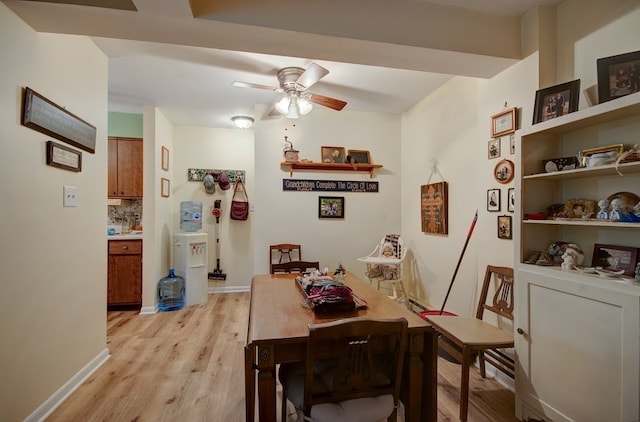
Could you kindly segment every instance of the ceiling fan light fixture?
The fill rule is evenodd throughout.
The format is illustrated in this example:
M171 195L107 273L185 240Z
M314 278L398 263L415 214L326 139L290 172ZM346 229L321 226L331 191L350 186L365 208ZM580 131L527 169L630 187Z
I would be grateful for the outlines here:
M303 97L298 97L297 102L298 112L299 110L300 115L305 115L311 112L313 108L313 105L307 98Z
M235 116L231 118L232 122L239 128L242 129L246 129L250 128L253 124L255 120L251 117L247 116Z
M292 119L296 119L300 117L298 110L296 98L293 98L293 99L290 103L289 109L286 115L287 118Z
M286 114L289 112L289 108L291 103L291 99L288 95L284 95L278 102L276 102L275 106L276 110L282 114Z

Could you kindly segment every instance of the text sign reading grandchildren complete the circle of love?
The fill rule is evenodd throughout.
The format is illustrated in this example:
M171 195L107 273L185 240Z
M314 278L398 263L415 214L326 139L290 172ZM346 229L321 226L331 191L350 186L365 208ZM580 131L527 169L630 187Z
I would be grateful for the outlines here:
M288 179L283 179L283 191L310 191L333 192L378 192L379 186L378 182L368 181L349 181L327 180Z

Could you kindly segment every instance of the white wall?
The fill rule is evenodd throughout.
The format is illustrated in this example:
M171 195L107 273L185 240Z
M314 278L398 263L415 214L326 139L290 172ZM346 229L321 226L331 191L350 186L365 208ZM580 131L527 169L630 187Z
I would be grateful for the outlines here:
M302 255L305 260L319 261L321 266L333 270L341 263L345 268L358 274L364 274L364 267L356 258L369 254L384 234L400 232L400 118L394 115L350 112L345 110L338 112L317 106L311 113L295 123L295 127L286 124L284 119L258 121L255 126L256 138L255 186L253 197L255 205L254 221L255 243L253 273L269 273L268 259L269 245L280 243L298 243L302 245ZM300 153L300 157L320 162L321 146L342 146L348 149L369 149L372 162L384 165L371 179L368 173L354 172L310 172L296 171L290 178L353 181L379 181L379 193L325 192L282 191L282 180L290 177L289 172L279 165L283 160L284 138L285 134ZM341 196L345 198L345 219L318 219L318 196Z
M0 390L0 421L22 421L35 411L35 416L43 416L36 409L42 404L49 405L61 399L73 378L85 375L82 371L106 358L106 311L107 245L105 227L106 216L107 116L107 59L87 37L36 33L4 5L0 3L0 57L0 165L2 169L0 235L3 245L0 261L3 277L0 299L0 367L2 371ZM82 172L76 173L45 165L45 143L52 138L20 125L22 90L26 85L95 126L97 134L95 155L82 150ZM78 186L79 206L75 208L62 208L63 185Z
M254 156L254 134L252 130L206 128L198 127L183 127L175 126L173 130L173 150L171 191L172 211L168 223L172 233L183 231L179 228L179 211L181 201L200 201L203 205L203 224L202 231L208 234L209 258L208 273L216 267L216 228L215 218L211 213L216 199L220 199L222 214L220 220L220 252L221 268L227 275L226 281L209 280L209 284L212 289L225 290L232 290L238 286L249 286L253 270L253 231L255 227L254 212L247 221L234 221L229 219L229 209L233 192L233 186L228 190L222 191L217 183L215 194L206 194L203 182L187 181L188 168L215 169L228 169L245 170L246 176L245 183L250 201L254 200L255 185Z

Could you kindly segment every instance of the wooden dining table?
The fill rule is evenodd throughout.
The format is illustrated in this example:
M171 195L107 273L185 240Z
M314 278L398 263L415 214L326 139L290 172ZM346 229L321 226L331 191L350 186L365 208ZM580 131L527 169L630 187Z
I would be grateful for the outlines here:
M304 294L295 280L296 274L275 274L257 275L252 278L248 330L245 348L245 379L246 421L254 421L256 414L256 388L257 386L258 421L276 421L276 368L279 363L304 362L306 355L306 346L309 325L347 318L361 317L385 319L404 317L408 322L408 338L401 392L401 400L405 408L405 421L437 421L437 333L429 323L400 304L392 300L356 275L347 272L343 283L351 288L358 299L366 303L366 308L346 312L318 314L304 304Z

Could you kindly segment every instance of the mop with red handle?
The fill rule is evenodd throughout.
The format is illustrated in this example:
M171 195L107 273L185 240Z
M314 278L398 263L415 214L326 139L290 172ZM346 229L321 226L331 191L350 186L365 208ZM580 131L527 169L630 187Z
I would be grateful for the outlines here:
M216 267L212 272L208 273L208 278L215 280L226 280L226 274L221 270L220 265L220 245L219 241L220 233L219 225L221 213L221 200L214 200L214 207L212 211L212 215L216 218L216 227L215 231L216 235Z

